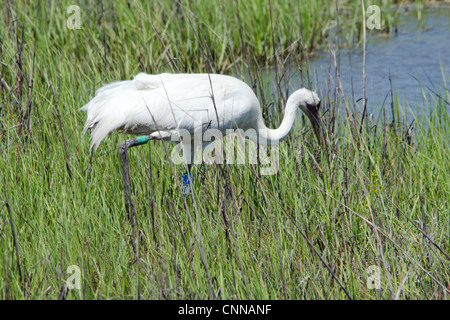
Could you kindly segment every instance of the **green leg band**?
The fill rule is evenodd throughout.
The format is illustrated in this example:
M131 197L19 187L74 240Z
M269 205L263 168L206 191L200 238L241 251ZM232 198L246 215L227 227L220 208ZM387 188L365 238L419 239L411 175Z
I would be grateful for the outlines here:
M139 145L147 143L149 141L149 137L147 136L141 136L136 138L138 142Z

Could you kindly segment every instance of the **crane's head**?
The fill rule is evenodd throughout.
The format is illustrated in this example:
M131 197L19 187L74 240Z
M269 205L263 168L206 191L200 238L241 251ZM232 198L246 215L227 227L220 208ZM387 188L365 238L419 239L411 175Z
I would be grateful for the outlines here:
M293 97L295 94L298 105L302 110L308 117L311 123L314 130L316 136L320 144L324 143L322 134L322 130L323 130L321 121L319 116L319 112L321 101L317 94L315 92L305 88L302 88L293 93Z

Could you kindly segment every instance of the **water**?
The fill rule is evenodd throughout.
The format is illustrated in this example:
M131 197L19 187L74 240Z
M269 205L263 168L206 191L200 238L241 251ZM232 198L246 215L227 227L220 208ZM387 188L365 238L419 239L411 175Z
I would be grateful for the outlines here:
M422 19L418 22L416 12L408 11L403 13L398 24L398 32L390 37L374 33L368 30L367 34L366 59L366 91L368 112L378 116L385 100L385 106L390 106L391 101L389 76L391 76L394 95L399 98L401 105L408 107L409 119L412 112L419 116L427 112L429 106L424 98L421 86L430 102L430 96L437 98L428 88L444 97L450 63L450 8L428 8L422 15ZM351 99L351 88L350 71L352 70L354 94L355 100L362 98L362 74L363 58L362 49L351 52L351 69L350 67L348 51L341 51L341 66L340 77L345 95ZM324 82L328 80L329 58L329 53L323 53L309 63L312 71ZM333 78L332 86L334 89L334 69L331 73Z
M367 38L366 53L366 90L368 114L372 113L375 119L382 115L383 107L386 111L386 118L390 117L391 93L389 78L391 76L394 98L398 98L407 115L408 123L413 119L412 113L419 117L428 114L428 108L436 105L431 98L438 99L428 88L445 97L445 90L450 68L450 7L444 8L428 8L422 12L421 20L418 21L416 12L412 10L402 12L398 25L398 32L390 36L385 35L368 30L366 34ZM340 68L340 79L346 99L352 104L352 83L353 81L354 100L358 101L357 106L362 111L362 97L363 91L362 72L363 60L362 47L351 51L341 49ZM309 61L309 71L319 93L326 92L329 75L330 52L323 52L315 55ZM302 86L298 70L290 70L290 77L289 84L292 90ZM331 87L334 91L335 71L331 66ZM275 73L273 69L267 74L271 79L275 79ZM271 91L275 92L275 86L273 82ZM331 56L332 66L334 62ZM447 104L448 113L450 108Z

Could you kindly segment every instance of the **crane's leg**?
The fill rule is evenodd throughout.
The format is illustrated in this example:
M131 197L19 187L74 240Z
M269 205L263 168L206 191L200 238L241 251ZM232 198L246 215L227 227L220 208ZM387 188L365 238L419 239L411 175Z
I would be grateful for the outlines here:
M193 176L190 172L190 168L191 166L192 165L188 164L188 171L183 174L182 177L182 191L185 195L189 194L190 189L192 186L193 180Z
M159 132L151 135L128 139L120 144L120 154L122 165L122 170L124 189L124 196L127 215L133 217L135 214L135 209L131 197L131 188L130 169L128 153L128 149L132 147L144 144L153 139L164 140L168 135L164 132ZM191 168L194 158L194 145L190 143L182 144L186 166L187 164L187 172L184 173L182 177L182 192L187 195L192 187L193 177L191 173Z
M182 191L184 195L189 194L190 190L192 187L193 180L193 176L191 172L191 167L194 160L194 146L193 142L191 143L184 143L182 144L184 160L187 167L187 172L184 173L182 177Z
M148 136L140 136L140 137L129 139L125 141L120 144L120 154L122 165L122 169L124 188L125 205L128 218L130 215L133 217L135 216L135 210L134 205L131 198L131 190L130 173L129 164L128 149L132 147L144 144L154 137Z

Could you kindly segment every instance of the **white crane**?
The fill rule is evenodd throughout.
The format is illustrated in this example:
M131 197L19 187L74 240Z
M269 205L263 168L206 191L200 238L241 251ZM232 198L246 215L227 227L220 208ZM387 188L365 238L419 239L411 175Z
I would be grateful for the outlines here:
M253 129L254 134L247 137L257 143L269 145L277 144L287 137L297 117L297 108L301 108L311 121L315 134L321 143L321 127L318 111L320 107L320 100L316 93L304 88L297 90L288 98L282 123L276 130L265 127L259 102L252 89L245 82L230 76L215 74L165 74L152 75L140 73L132 80L113 82L100 88L93 99L80 110L87 111L87 119L84 127L83 134L91 129L91 150L96 149L102 140L113 130L121 130L126 133L146 136L130 139L122 143L120 148L124 178L124 185L129 185L128 160L127 149L153 139L160 140L173 140L182 130L193 135L199 123L202 130L215 129L220 130L225 137L228 129ZM194 152L186 152L194 149L190 144L182 141L185 161L189 172L194 156ZM125 186L125 199L128 204L127 196L127 186ZM204 142L204 148L212 142Z

